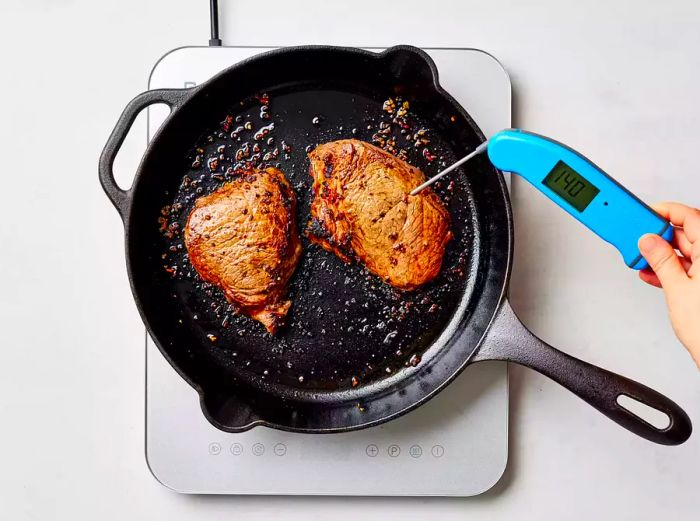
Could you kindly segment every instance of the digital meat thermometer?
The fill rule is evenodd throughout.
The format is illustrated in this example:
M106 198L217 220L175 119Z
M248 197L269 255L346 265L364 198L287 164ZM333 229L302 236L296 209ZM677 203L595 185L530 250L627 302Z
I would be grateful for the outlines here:
M638 238L647 233L658 234L669 242L673 235L673 227L659 215L611 177L579 153L558 142L543 136L517 129L509 129L497 133L467 156L444 170L412 191L412 196L485 150L491 162L497 169L520 175L604 240L616 247L629 267L638 270L648 267L637 246Z

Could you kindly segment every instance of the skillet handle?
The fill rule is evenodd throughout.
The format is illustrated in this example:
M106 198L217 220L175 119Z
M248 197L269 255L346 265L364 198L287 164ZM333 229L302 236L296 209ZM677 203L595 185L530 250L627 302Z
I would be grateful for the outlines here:
M126 137L138 114L144 109L153 104L163 103L169 106L171 110L179 106L188 96L190 89L155 89L139 94L127 104L114 129L109 137L100 157L98 169L100 182L104 190L124 221L128 213L131 197L131 190L123 190L116 183L113 172L114 161Z
M679 445L688 439L692 431L692 425L689 417L676 403L650 388L624 377L575 358L552 347L531 333L520 321L506 300L498 312L486 338L472 360L500 360L514 362L531 368L552 379L578 396L624 428L650 441L665 445ZM619 404L617 400L623 394L667 415L671 423L665 428L659 429Z

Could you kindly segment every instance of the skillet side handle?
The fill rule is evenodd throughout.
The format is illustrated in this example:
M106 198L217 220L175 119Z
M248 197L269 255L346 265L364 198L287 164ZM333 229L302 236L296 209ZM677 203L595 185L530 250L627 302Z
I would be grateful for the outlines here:
M125 222L130 204L131 190L123 190L116 183L113 172L114 161L130 129L139 113L152 104L163 103L173 109L180 105L188 95L188 89L154 89L140 94L130 101L123 111L102 152L99 160L98 171L101 184L105 192Z
M650 441L665 445L679 445L688 439L692 431L692 425L689 417L676 403L650 388L624 377L575 358L552 347L531 333L520 321L506 300L499 311L484 342L472 360L500 360L512 362L529 367L550 378L569 390L626 429ZM617 400L623 394L667 415L671 423L665 428L659 429L620 405Z

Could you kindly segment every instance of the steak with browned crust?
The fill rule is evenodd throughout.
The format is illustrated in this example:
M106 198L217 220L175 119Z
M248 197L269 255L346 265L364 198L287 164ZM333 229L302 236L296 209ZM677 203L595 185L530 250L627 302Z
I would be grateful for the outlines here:
M311 220L307 232L310 239L349 263L354 257L365 264L370 271L398 289L412 290L434 279L439 273L447 244L451 238L449 213L438 196L429 187L414 197L408 193L425 180L424 174L417 168L379 148L361 141L349 139L322 144L309 153L314 196L311 207Z
M286 297L286 286L296 267L301 254L301 244L296 222L296 197L283 173L273 167L249 172L222 186L211 194L198 198L189 216L184 232L185 244L192 264L202 279L219 287L224 293L228 301L240 312L262 323L273 335L281 325L292 303Z

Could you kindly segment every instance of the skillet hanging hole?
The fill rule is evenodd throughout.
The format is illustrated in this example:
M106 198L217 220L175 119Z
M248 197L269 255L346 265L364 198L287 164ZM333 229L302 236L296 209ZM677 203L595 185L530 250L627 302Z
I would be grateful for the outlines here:
M170 112L170 107L164 103L159 103L150 106L149 108L138 113L129 133L127 134L121 147L115 158L113 169L114 176L117 186L125 191L129 190L134 180L134 174L138 168L140 160L144 155L146 149L147 143L144 138L148 129L148 122L150 117L157 121L162 120L164 121ZM153 136L149 130L148 139L150 140Z
M660 430L666 430L671 424L671 419L667 414L633 398L630 396L624 394L620 394L615 401L623 408Z

